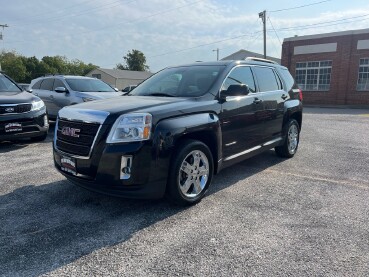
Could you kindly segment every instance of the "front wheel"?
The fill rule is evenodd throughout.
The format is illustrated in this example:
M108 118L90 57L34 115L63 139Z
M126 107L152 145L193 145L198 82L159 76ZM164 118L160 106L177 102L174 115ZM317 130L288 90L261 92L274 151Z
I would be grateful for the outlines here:
M276 152L278 156L289 158L293 157L297 151L298 146L299 142L299 125L297 121L293 119L291 119L286 125L286 136L283 145L275 147L275 152Z
M203 142L192 140L187 140L179 144L173 158L168 179L167 190L167 195L172 202L179 205L189 205L197 203L203 198L212 180L213 174L213 158L210 150Z

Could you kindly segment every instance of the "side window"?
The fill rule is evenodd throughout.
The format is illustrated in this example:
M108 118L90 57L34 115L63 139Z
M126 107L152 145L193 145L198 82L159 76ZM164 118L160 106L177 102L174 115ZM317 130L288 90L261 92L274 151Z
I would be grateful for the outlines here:
M32 89L40 89L41 82L44 81L42 79L38 81L32 86Z
M54 79L52 78L47 78L46 80L45 78L41 84L40 89L43 90L47 90L52 91L53 89L53 85Z
M294 84L294 80L290 73L289 72L287 68L282 68L279 72L282 76L285 82L287 87L287 91L289 91L293 88Z
M244 84L248 86L250 91L251 92L255 92L256 90L254 79L250 67L242 66L233 69L226 79L222 87L222 90L227 90L230 85L239 84Z
M58 87L62 87L66 88L64 84L61 80L57 79L54 80L53 90L56 90L54 89Z
M280 88L280 84L279 86L273 69L272 68L255 66L254 68L253 66L253 72L255 73L257 81L258 81L259 88L261 92L272 91L279 90Z

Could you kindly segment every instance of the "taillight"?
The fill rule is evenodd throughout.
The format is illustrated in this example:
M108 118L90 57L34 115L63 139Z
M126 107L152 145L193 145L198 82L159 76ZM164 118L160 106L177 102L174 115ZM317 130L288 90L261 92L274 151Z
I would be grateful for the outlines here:
M299 89L299 100L302 101L303 99L303 94L301 89Z

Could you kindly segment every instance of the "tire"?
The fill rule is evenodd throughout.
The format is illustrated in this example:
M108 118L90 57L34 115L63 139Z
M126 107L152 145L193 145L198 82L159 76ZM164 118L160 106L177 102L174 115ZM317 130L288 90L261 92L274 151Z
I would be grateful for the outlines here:
M288 158L292 158L296 153L298 148L299 142L299 136L300 138L299 131L300 133L299 125L297 121L293 119L291 119L285 126L284 135L285 133L285 138L283 144L283 145L275 147L275 151L278 156Z
M31 141L35 142L39 142L43 141L47 138L48 134L47 132L45 133L44 134L40 136L34 137L31 138Z
M171 163L167 186L167 198L176 205L185 206L196 204L203 198L212 180L214 167L212 154L209 148L202 142L194 140L185 140L178 146Z

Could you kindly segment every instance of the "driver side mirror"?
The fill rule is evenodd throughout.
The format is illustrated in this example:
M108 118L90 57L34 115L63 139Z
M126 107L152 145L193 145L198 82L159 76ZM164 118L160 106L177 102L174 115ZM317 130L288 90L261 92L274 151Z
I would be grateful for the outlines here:
M234 85L230 85L227 90L224 90L220 92L220 97L221 101L225 102L227 96L244 96L248 94L249 94L250 91L248 86L244 84L232 84Z
M31 89L26 89L27 92L32 93L34 91Z
M69 91L64 87L56 87L54 91L58 93L66 93Z

